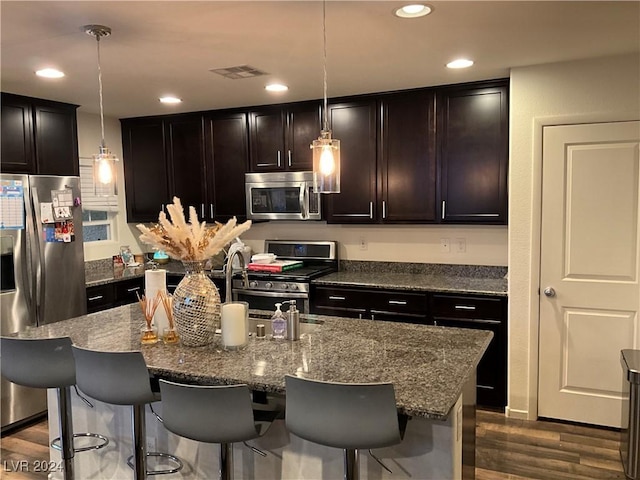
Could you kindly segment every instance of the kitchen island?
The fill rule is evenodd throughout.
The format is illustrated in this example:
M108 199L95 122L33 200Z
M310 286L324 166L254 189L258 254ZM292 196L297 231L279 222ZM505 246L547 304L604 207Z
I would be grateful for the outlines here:
M218 343L198 348L166 345L140 346L138 333L144 321L138 305L129 305L25 331L20 336L33 338L42 337L70 336L75 344L88 348L110 351L141 350L151 373L159 377L198 384L223 384L246 383L251 389L275 395L285 395L284 375L293 374L328 381L351 382L394 382L398 410L410 416L403 444L377 451L394 472L389 475L365 454L361 460L363 478L406 478L435 479L462 478L463 423L467 423L473 434L475 369L491 339L491 333L484 331L306 315L300 342L252 339L244 351L223 351ZM279 479L298 479L341 478L342 456L340 451L307 442L287 433L283 421L276 421L266 436L253 443L269 454L266 458L255 455L241 444L236 445L236 473L240 478ZM76 431L89 430L107 435L113 441L106 450L76 454L76 470L81 478L119 479L132 477L124 461L131 451L130 412L128 408L97 403L93 410L74 396L74 427ZM152 415L147 415L148 444L153 450L166 451L181 457L186 465L184 471L166 478L210 478L217 470L217 446L201 444L175 436L164 429ZM49 391L50 426L56 425L56 395ZM468 465L473 465L473 435L465 446ZM472 467L465 472L465 478L472 478L473 471ZM463 404L469 414L463 422ZM58 451L51 450L52 459L58 458ZM49 435L54 438L57 433L54 427ZM159 403L155 411L162 411Z

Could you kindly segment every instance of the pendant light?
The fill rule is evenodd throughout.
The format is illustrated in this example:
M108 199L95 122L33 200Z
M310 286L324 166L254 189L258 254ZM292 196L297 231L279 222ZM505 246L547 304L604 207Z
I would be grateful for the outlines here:
M88 35L95 37L97 44L97 55L99 96L101 131L101 143L99 147L99 153L93 156L94 160L94 182L96 195L101 196L108 196L117 194L116 167L117 157L111 153L105 142L104 126L103 95L102 76L100 58L100 38L111 35L111 28L103 25L85 25L83 28Z
M324 102L323 107L323 125L319 138L311 143L311 147L313 154L313 167L314 193L340 193L340 141L336 139L331 139L331 132L328 127L327 88L327 78L326 59L327 55L326 38L326 1L323 1L323 98Z

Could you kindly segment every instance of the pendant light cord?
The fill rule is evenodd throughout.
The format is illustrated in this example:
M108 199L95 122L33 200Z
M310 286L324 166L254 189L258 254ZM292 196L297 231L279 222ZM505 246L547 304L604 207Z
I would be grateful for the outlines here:
M102 140L101 147L105 147L104 119L103 110L103 92L102 77L100 55L100 33L96 34L97 46L98 73L99 93L100 114L101 128L101 138Z
M324 0L323 3L323 93L324 103L323 126L323 131L328 131L328 123L327 114L328 110L327 103L327 70L326 65L327 53L326 26L326 0Z

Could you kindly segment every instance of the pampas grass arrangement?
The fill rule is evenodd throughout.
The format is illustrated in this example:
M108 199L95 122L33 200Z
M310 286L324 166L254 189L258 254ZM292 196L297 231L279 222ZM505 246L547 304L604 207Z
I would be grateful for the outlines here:
M205 261L220 252L227 244L250 228L251 224L250 220L238 225L235 216L224 225L217 222L211 226L207 226L206 222L199 222L194 206L189 206L189 224L186 220L183 207L179 198L174 196L172 204L166 205L170 220L164 212L159 213L159 223L148 227L142 224L136 226L142 233L139 237L141 241L164 251L172 258L183 261Z

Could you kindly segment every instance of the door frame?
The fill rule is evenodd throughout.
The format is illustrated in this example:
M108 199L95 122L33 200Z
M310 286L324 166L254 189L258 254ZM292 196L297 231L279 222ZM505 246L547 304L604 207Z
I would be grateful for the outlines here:
M526 369L528 390L527 399L528 408L524 410L516 410L510 409L511 399L511 378L518 369L519 365L513 365L511 351L513 344L511 336L514 329L509 328L508 354L508 387L507 406L504 413L509 417L536 420L538 416L539 355L540 291L541 245L542 201L543 132L544 127L550 126L635 121L640 121L638 112L628 111L617 113L599 113L541 116L533 118L533 138L532 142L533 150L531 158L532 168L531 209L531 232L529 250L531 254L528 299L529 308L528 321L528 364ZM512 319L511 304L509 301L509 323ZM511 287L512 277L509 276L509 292L513 291ZM513 215L514 209L509 204L509 215ZM513 138L510 138L510 152L513 147Z

